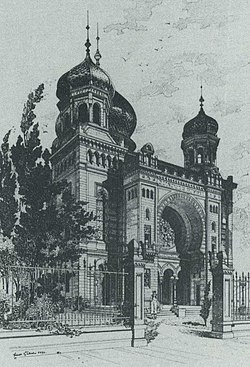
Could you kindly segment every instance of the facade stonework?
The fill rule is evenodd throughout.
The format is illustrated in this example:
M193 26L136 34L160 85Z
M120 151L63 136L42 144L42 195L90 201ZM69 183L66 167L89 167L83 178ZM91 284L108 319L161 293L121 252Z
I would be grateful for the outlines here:
M144 286L146 306L150 304L152 292L156 291L158 300L163 304L201 305L205 284L211 279L209 260L212 254L222 252L228 267L233 267L232 250L232 193L236 186L231 176L224 180L217 166L216 159L219 140L217 136L218 123L204 112L202 95L199 114L184 125L181 147L184 157L184 167L179 166L163 161L156 157L151 143L147 143L138 151L131 137L136 127L136 114L128 101L116 91L109 76L100 66L100 60L97 56L96 63L91 60L88 41L85 60L63 75L58 82L57 91L59 115L56 122L56 138L53 143L51 161L53 169L53 179L57 181L65 179L69 182L72 192L76 199L87 202L87 211L93 211L96 216L96 237L82 245L86 250L79 263L96 268L121 271L123 267L123 257L127 244L134 239L140 244L145 263Z

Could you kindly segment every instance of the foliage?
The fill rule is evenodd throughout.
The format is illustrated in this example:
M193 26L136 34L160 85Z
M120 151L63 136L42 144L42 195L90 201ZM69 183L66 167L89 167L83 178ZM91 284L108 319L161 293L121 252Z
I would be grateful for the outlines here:
M11 131L10 129L7 134L4 136L0 151L0 225L4 236L10 237L12 233L16 220L17 210L17 202L15 197L16 185L16 175L13 171L13 165L10 156L9 138Z
M209 316L212 301L211 298L209 296L211 284L211 281L209 281L206 285L204 291L204 297L200 313L200 316L203 318L205 326L207 325L207 320Z
M11 238L15 249L0 248L0 267L4 268L6 273L8 265L49 266L61 266L67 262L73 263L78 260L82 252L79 244L94 234L94 227L90 222L95 219L92 213L88 213L85 209L86 202L76 202L69 189L67 182L56 183L52 181L52 171L50 165L50 152L42 147L39 135L39 125L35 122L36 116L34 112L36 106L43 98L44 85L42 83L34 92L30 93L24 107L20 126L21 132L15 144L10 148L9 143L10 130L5 136L0 150L0 223L2 234Z
M161 322L150 321L146 321L145 339L147 340L147 343L149 343L157 337L159 333L157 329L158 329L161 323Z

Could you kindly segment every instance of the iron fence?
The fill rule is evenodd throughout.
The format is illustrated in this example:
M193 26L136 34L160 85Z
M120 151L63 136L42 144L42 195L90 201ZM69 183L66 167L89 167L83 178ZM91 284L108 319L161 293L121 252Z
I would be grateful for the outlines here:
M75 268L71 267L60 268L30 267L23 267L11 266L0 280L1 284L0 299L0 323L7 328L42 327L50 328L56 324L72 326L87 326L127 324L129 316L126 312L126 303L124 299L125 291L125 286L127 283L127 273L123 272L115 272L96 269L92 267Z
M249 320L250 322L250 273L244 274L246 273L241 273L240 275L236 272L233 276L233 295L232 302L233 320L237 321L238 320Z

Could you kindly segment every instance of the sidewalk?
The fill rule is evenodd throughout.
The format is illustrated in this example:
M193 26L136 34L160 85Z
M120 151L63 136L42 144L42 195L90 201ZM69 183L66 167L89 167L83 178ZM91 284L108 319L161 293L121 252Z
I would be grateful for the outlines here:
M22 346L16 347L16 341L12 339L6 340L1 340L0 351L0 363L1 367L10 367L14 366L19 367L46 367L50 366L57 367L75 367L79 366L96 367L110 367L114 366L129 367L147 367L204 366L208 367L219 366L219 367L244 366L248 367L250 364L250 338L223 340L199 337L189 328L183 325L165 324L163 322L159 328L159 334L157 338L150 343L147 347L139 348L132 348L128 346L118 345L114 342L81 343L80 339L74 343L74 351L68 348L69 339L65 336L61 336L58 344L56 346L54 337L43 337L42 345L38 345L33 338L23 339L26 343Z

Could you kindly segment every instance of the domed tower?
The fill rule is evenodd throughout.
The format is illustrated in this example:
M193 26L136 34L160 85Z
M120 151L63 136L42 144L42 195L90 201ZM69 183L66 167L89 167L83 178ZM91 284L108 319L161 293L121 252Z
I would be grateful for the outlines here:
M56 138L52 145L52 154L51 161L54 181L67 180L76 199L87 202L87 210L96 214L96 237L87 243L88 256L93 259L88 261L93 264L98 259L107 260L108 253L116 246L121 243L122 231L122 208L123 202L122 175L121 175L124 158L127 152L135 150L135 144L131 138L136 126L136 115L131 105L122 95L117 92L108 73L100 67L99 34L97 29L97 49L93 61L90 54L89 22L87 22L86 56L82 62L61 76L57 85L57 91L59 115L56 121ZM113 223L113 229L107 228L109 221ZM113 249L117 254L117 247ZM119 196L119 204L116 203Z
M198 115L186 123L184 127L182 136L183 138L181 145L184 155L184 167L188 169L194 170L200 172L200 171L217 170L216 164L217 150L220 139L217 137L218 125L217 121L211 117L206 114L203 108L204 99L202 95L202 85L201 87L200 108Z

